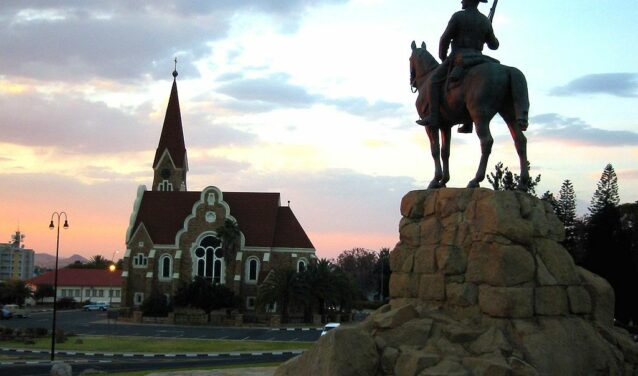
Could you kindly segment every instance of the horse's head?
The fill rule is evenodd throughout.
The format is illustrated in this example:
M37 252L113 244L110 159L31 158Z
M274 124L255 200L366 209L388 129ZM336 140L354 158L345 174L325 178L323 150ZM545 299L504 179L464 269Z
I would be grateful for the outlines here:
M418 87L417 81L423 78L427 74L433 71L439 64L433 56L427 51L425 43L423 41L420 47L417 48L415 41L412 41L411 45L412 53L410 57L410 82L412 87Z

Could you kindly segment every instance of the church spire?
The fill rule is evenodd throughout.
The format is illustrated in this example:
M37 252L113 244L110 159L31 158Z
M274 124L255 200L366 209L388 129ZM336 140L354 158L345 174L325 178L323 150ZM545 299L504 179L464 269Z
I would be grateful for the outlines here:
M175 59L175 69L172 74L174 78L159 142L155 155L153 165L154 173L153 190L171 191L176 190L186 190L186 174L188 167L186 151L183 133L176 80L178 74L176 69L177 59Z

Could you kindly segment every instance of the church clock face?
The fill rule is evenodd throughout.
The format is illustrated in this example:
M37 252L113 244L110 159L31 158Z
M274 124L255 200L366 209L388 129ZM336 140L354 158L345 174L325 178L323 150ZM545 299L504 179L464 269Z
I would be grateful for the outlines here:
M170 178L171 174L171 173L170 169L166 168L161 170L161 177L165 179L166 179Z

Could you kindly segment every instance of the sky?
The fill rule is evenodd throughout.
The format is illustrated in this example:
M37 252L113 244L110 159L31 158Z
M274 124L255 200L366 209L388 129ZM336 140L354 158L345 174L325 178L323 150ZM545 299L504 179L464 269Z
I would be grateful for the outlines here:
M26 234L25 246L39 252L55 253L55 232L47 229L53 212L65 211L71 228L60 233L60 257L124 254L126 232L138 186L152 184L152 160L159 139L177 58L178 88L189 163L188 190L201 190L210 184L224 191L281 192L282 204L289 202L321 257L332 258L348 248L393 248L398 240L400 198L412 189L424 189L435 174L425 130L414 123L417 117L409 84L410 43L424 41L432 53L437 51L439 38L452 14L461 9L460 1L422 0L323 0L99 1L55 1L3 0L0 10L0 150L0 242L8 241L17 228ZM633 49L638 26L635 0L524 1L502 0L497 7L493 25L501 47L485 53L521 70L527 78L531 105L527 147L532 176L542 175L537 192L558 192L565 179L573 181L580 214L584 214L606 163L612 163L618 176L621 203L638 201L638 56ZM476 171L481 148L476 134L452 134L449 187L464 187ZM499 161L518 173L516 152L504 122L497 116L490 125L495 141L487 172ZM486 15L493 0L478 7Z

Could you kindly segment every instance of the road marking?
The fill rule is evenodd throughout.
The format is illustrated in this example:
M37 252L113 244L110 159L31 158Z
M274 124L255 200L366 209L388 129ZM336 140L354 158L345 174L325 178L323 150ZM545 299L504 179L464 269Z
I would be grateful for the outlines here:
M248 336L244 338L241 340L245 340L250 338L250 336Z

